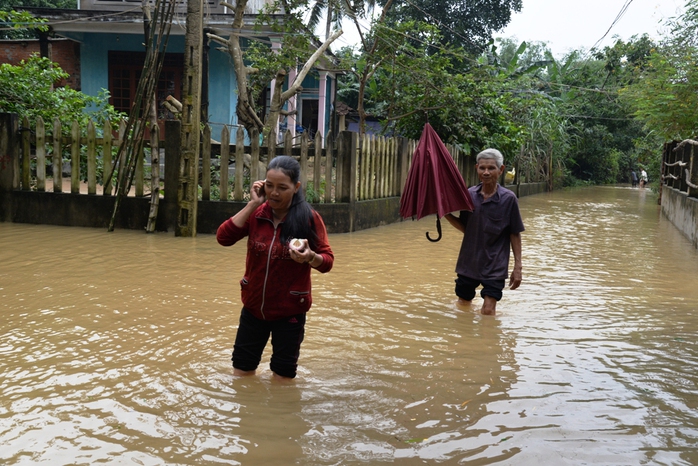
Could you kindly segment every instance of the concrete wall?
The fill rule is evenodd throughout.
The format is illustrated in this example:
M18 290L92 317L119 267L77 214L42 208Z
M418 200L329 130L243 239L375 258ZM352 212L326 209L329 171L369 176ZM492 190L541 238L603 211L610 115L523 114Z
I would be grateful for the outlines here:
M661 201L661 210L665 217L681 231L692 243L694 247L698 247L698 198L688 197L687 193L682 192L677 189L666 186L662 186Z
M17 223L39 224L101 228L107 229L113 211L114 197L109 196L45 192L21 191L0 191L0 220ZM400 197L390 197L382 199L355 202L353 206L349 203L316 204L312 205L322 216L329 233L343 233L362 230L402 221L399 212ZM202 234L215 234L217 228L224 220L234 215L247 204L242 202L198 201L197 233ZM149 197L139 198L128 197L123 200L115 225L118 229L145 230L148 221L149 205ZM176 202L161 198L157 223L157 231L174 231L177 211ZM528 195L544 192L544 182L529 186L523 185ZM426 218L429 229L433 226ZM698 234L694 230L694 238Z

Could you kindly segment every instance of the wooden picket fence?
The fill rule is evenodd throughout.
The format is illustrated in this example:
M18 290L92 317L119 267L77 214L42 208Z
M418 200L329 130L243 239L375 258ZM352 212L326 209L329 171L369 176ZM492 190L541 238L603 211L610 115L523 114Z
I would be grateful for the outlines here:
M200 200L243 201L249 196L247 187L254 181L264 177L265 163L279 153L295 156L301 164L302 184L312 203L346 202L339 194L345 192L347 180L356 180L355 200L372 200L400 195L417 141L371 135L366 135L359 141L355 167L340 162L349 148L343 148L330 133L324 140L318 133L312 142L304 132L300 137L300 144L295 144L290 131L285 132L282 144L260 144L258 134L250 134L250 146L230 143L231 134L227 126L223 128L220 142L212 141L210 126L205 126L203 131L200 168ZM91 121L83 130L76 121L71 126L69 134L53 137L64 133L58 118L49 129L41 118L37 119L35 132L29 131L29 121L25 117L22 124L20 190L45 192L50 184L52 192L63 192L63 168L66 161L70 166L70 193L111 196L116 175L105 177L115 165L114 157L125 138L126 123L121 121L114 132L111 122L106 122L100 131ZM147 138L142 153L137 159L133 188L128 195L139 197L148 195L147 154L152 150L162 150L158 147L151 148ZM456 147L448 146L458 167L470 166ZM236 141L245 141L244 128L238 127L235 137ZM160 161L167 160L167 151L174 149L165 144L165 157L159 157ZM355 177L348 176L347 170L354 170ZM276 136L272 133L268 140L276 141ZM220 168L234 166L232 172Z

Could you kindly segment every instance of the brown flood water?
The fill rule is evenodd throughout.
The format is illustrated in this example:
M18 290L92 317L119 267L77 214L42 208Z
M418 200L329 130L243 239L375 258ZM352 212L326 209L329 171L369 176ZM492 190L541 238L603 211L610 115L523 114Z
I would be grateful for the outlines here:
M291 386L271 383L267 351L258 377L233 379L229 359L240 309L238 281L243 271L244 245L220 248L212 235L187 240L169 235L0 223L0 463L4 465L132 464L143 465L347 465L358 464L579 465L698 464L698 252L660 213L652 191L617 187L600 187L526 197L520 201L524 223L524 283L518 291L506 291L496 317L481 317L475 309L456 309L453 293L454 267L459 245L458 234L446 224L442 242L427 243L423 232L435 231L433 218L329 237L336 254L335 270L326 275L314 274L315 304L309 316L298 378Z

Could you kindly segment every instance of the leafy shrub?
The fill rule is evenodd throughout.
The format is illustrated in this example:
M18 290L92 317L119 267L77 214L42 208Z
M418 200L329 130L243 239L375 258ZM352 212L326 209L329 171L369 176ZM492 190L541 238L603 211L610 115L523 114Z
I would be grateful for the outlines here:
M0 111L16 113L22 118L27 117L33 130L40 115L48 127L52 126L55 117L60 120L64 134L69 133L73 121L77 121L82 128L86 128L88 120L92 119L98 128L102 128L108 117L114 125L125 116L114 109L108 102L108 91L104 90L97 96L90 96L69 87L54 87L59 83L70 76L60 68L58 64L34 54L28 59L23 61L18 65L4 64L0 65Z

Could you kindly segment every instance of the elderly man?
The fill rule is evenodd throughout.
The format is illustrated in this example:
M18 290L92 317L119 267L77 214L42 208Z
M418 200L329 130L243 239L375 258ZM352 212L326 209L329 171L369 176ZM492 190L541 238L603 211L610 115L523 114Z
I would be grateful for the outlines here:
M510 289L517 289L522 281L521 233L524 229L516 196L513 192L499 185L498 179L505 170L502 153L495 149L486 149L476 156L476 167L480 184L469 189L474 205L474 212L461 211L459 218L449 213L445 217L449 223L464 234L456 268L457 277L455 290L459 304L469 304L474 297L476 288L482 284L481 295L484 301L481 310L482 315L495 315L496 305L501 298L508 272L510 248L514 256L514 266L510 276Z

